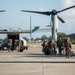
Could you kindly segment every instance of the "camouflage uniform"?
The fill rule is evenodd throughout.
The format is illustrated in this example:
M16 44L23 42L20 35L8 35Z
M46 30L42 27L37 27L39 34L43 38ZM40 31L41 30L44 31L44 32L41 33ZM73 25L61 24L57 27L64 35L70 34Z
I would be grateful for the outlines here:
M8 39L8 51L10 52L12 44L12 39Z
M20 40L15 40L14 43L14 49L17 50L18 50L18 41Z
M42 52L44 52L46 47L48 47L48 41L45 40L42 45L43 49L42 47Z
M63 54L62 53L63 47L63 41L59 38L57 41L57 46L59 51L59 55Z
M70 58L69 57L69 53L71 50L72 46L71 45L71 41L67 38L64 43L64 45L66 53L66 57Z
M23 41L21 40L19 40L18 44L18 48L20 52L23 52Z
M48 44L50 51L50 53L51 55L56 54L55 48L56 44L54 40L50 40Z

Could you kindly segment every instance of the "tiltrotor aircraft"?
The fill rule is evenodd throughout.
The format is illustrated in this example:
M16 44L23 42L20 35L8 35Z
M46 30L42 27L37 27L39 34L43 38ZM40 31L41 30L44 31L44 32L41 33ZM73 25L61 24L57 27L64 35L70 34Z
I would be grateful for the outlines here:
M70 7L69 7L58 11L54 9L55 10L49 11L43 11L45 12L41 11L36 11L24 10L20 10L23 12L28 12L41 14L49 16L51 15L51 22L52 28L51 26L52 32L52 40L53 38L56 42L57 40L57 32L58 20L57 22L58 18L62 23L66 23L65 22L62 18L57 15L57 14L67 10L75 7L75 5Z

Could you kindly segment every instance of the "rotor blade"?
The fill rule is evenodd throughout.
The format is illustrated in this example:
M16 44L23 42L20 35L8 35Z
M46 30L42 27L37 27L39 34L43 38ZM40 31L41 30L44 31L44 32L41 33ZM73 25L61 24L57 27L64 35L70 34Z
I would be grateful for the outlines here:
M70 7L69 7L59 11L56 12L58 13L63 12L64 11L75 7L75 5Z
M25 12L36 13L46 15L50 16L49 15L53 12L47 11L47 12L35 11L23 10L20 11Z
M0 12L5 12L5 10L0 10Z
M63 23L65 23L65 21L61 18L58 16L57 16L59 20Z

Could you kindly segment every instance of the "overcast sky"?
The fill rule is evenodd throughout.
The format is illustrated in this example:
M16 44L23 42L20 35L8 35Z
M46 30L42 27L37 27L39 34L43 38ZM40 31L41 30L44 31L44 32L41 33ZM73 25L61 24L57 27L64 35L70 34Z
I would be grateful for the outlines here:
M50 24L50 16L48 16L37 14L30 13L24 12L22 12L20 11L25 9L26 10L41 11L52 11L54 9L58 10L62 10L63 9L71 6L75 4L75 0L0 0L0 10L6 10L6 12L0 13L0 28L5 28L3 29L7 28L5 29L11 28L15 28L13 29L18 28L27 28L25 27L29 28L30 26L30 15L32 19L32 27L37 26L45 26L49 24ZM63 25L59 20L58 32L63 32L67 34L75 33L75 8L59 13L58 15L64 19L65 23ZM32 37L40 37L45 34L45 35L50 36L51 34L51 32L46 32L41 33L36 33L32 34ZM25 36L29 37L31 35L27 34L27 35L25 34L20 36ZM1 35L0 35L1 38L3 36Z

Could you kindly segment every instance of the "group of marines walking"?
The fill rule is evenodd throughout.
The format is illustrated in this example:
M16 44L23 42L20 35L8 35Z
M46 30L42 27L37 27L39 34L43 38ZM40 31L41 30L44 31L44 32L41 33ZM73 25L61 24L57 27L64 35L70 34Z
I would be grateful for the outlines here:
M66 57L66 58L70 58L68 57L72 56L73 52L71 51L72 49L72 43L70 38L69 37L65 37L63 41L61 38L60 36L57 41L56 43L53 39L49 40L45 40L42 45L42 52L44 52L44 54L48 55L52 55L50 56L55 55L58 53L60 55L64 54ZM14 45L14 50L23 51L24 47L23 46L23 41L21 40L15 40ZM14 42L10 39L8 39L8 51L10 52L13 46L12 47L12 42ZM58 51L55 49L58 48ZM63 52L63 53L62 54L62 52Z
M61 38L60 36L57 41L56 43L53 39L49 40L45 40L42 45L43 49L42 47L42 52L43 52L48 55L51 54L49 55L53 55L57 54L57 51L59 54L60 55L64 54L66 57L66 58L70 58L68 57L72 56L73 52L71 51L72 49L72 43L70 38L69 37L65 37L63 41ZM57 50L56 52L56 48L58 48L58 51ZM63 53L62 54L62 52L63 52Z
M12 39L8 39L8 49L9 53L12 49L14 50L21 51L19 52L24 51L20 49L23 48L23 41L22 40L18 40L12 41ZM12 45L13 43L14 41L14 45Z

